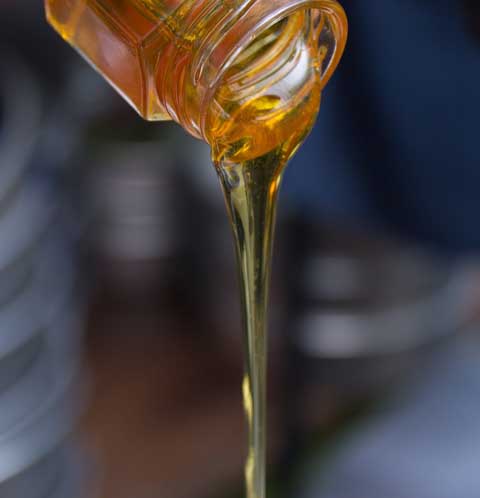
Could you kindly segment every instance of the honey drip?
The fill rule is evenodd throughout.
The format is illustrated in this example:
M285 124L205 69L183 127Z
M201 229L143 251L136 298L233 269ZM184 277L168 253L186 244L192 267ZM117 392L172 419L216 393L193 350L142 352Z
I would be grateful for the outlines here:
M320 106L320 63L314 37L309 38L307 29L296 41L296 46L289 46L294 69L283 78L276 74L277 81L266 85L265 94L243 103L233 113L232 121L225 123L213 123L209 130L215 138L211 142L214 162L222 185L235 242L242 301L246 349L243 388L244 405L249 429L248 452L245 470L247 498L265 498L267 409L266 403L267 377L267 304L277 199L285 166L311 129ZM226 75L225 86L219 90L218 100L224 99L233 107L240 94ZM289 29L298 33L308 20L307 13L301 13L288 20L289 26L276 26L272 31ZM271 33L262 38L246 51L252 58L255 51L263 51ZM232 79L238 80L238 72L243 69L244 59L231 69ZM301 88L297 93L293 86L296 81ZM248 79L249 75L244 73L243 78ZM248 56L244 53L242 59Z
M285 166L310 131L320 106L323 64L330 54L332 36L343 49L346 33L333 35L330 26L330 39L324 40L326 17L308 9L296 11L273 23L242 48L221 76L221 80L205 109L199 107L194 83L187 81L182 99L169 89L177 78L185 78L185 69L194 58L209 25L216 14L213 1L171 0L46 0L48 19L61 35L75 47L115 86L143 117L150 119L176 119L193 134L206 140L211 147L212 157L223 191L235 241L241 293L246 346L243 396L249 431L248 457L245 470L247 498L265 498L266 434L267 310L269 279L277 198ZM233 12L241 2L237 0L219 1L215 3ZM185 114L200 115L200 122L184 120ZM333 0L322 0L331 9L342 10ZM177 49L175 61L171 55L168 46ZM170 96L170 101L159 99L158 94ZM162 73L155 73L158 67L167 69Z

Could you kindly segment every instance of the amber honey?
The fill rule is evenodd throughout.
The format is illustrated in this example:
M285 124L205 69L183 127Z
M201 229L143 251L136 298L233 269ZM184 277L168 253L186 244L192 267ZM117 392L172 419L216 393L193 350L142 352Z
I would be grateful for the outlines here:
M84 55L99 72L104 75L143 117L149 120L174 119L193 135L207 141L211 147L213 160L222 186L235 240L240 280L246 347L243 392L245 409L249 428L249 445L246 469L247 498L265 498L266 396L267 348L266 343L268 288L277 197L284 167L311 129L319 109L322 88L338 61L345 43L346 23L341 7L332 0L46 0L48 19L61 35Z

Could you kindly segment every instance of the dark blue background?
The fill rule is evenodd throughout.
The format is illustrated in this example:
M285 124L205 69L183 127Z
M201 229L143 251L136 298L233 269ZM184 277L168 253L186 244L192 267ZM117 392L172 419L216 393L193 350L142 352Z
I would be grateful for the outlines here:
M471 31L463 2L450 0L354 0L344 3L350 20L350 34L345 56L337 72L325 90L319 120L311 135L290 166L286 176L285 190L298 209L317 217L346 219L391 229L399 234L455 252L480 250L480 147L479 127L480 111L480 40Z

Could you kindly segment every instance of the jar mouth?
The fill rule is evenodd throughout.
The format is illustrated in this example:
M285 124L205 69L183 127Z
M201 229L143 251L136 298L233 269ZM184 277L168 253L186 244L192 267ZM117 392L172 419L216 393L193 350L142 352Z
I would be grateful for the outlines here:
M282 31L282 22L287 27L290 19L301 12L309 14L311 28L316 31L315 36L318 40L319 60L321 61L322 87L326 84L342 55L346 40L346 16L341 6L334 0L275 0L273 10L271 0L250 2L250 3L230 29L211 40L207 49L201 51L201 54L192 66L192 80L197 88L203 88L203 96L200 105L200 128L202 136L206 139L208 134L206 129L208 109L224 80L229 77L233 80L239 80L248 72L252 72L252 67L247 64L232 77L227 71L243 57L248 57L248 50L255 42L277 27ZM274 51L279 52L288 45L289 37L282 36ZM266 50L266 54L253 62L258 68L272 53Z
M238 110L248 102L264 98L264 102L259 108L255 118L260 121L268 108L270 116L274 111L279 111L287 104L286 100L293 100L296 95L290 95L288 99L282 98L282 92L276 88L278 81L286 78L297 66L299 57L297 46L299 40L307 37L310 25L310 17L308 12L299 11L279 19L270 26L265 27L263 31L257 32L245 47L237 47L217 76L216 80L211 84L212 96L208 101L208 107L201 114L207 124L206 131L210 134L212 130L210 124L219 119L234 121Z
M299 10L280 20L259 34L237 56L226 69L203 116L205 120L206 141L212 146L212 155L215 162L244 162L263 156L271 151L282 149L285 156L295 142L295 148L309 132L319 109L321 97L321 70L318 58L318 37L315 32L312 12L308 10Z
M242 47L236 50L225 64L224 69L212 86L221 82L228 82L228 84L235 84L247 78L251 86L261 81L264 71L272 71L272 63L276 58L283 59L288 58L290 51L290 45L300 33L301 30L307 27L301 19L295 20L297 12L281 19L257 35L246 47Z

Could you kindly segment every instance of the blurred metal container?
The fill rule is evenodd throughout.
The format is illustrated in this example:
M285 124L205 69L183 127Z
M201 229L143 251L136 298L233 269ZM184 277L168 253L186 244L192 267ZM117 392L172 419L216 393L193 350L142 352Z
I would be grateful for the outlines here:
M48 328L64 308L71 305L70 301L73 300L73 289L74 283L72 266L68 258L59 256L54 250L51 255L37 249L38 254L30 262L23 261L23 265L31 275L30 279L23 289L7 303L0 307L0 396L5 389L12 385L34 359L40 348L44 331ZM0 234L2 229L0 221ZM0 261L2 252L0 249Z
M163 149L161 143L119 143L115 145L106 145L97 157L98 164L94 173L94 182L92 186L92 208L95 220L94 233L94 242L101 252L113 258L123 260L137 260L159 258L170 254L175 250L178 243L175 236L178 229L175 223L175 212L173 208L177 197L172 176L172 162Z
M20 421L9 431L0 437L0 495L10 498L42 498L53 486L55 478L62 467L58 448L71 432L79 413L78 396L73 396L71 379L67 382L59 383L53 391L29 414Z
M289 231L289 258L286 282L289 296L289 312L285 327L286 355L283 362L282 413L286 444L280 460L280 468L284 479L292 485L294 468L303 458L312 433L320 428L325 432L332 428L337 429L360 410L361 414L374 401L416 379L418 374L433 358L438 348L447 346L462 329L466 329L475 316L474 300L479 281L477 272L472 272L467 265L446 260L419 249L353 228L310 225L303 222L291 224ZM297 489L291 488L291 495L297 494Z
M66 450L62 447L53 450L48 456L47 456L32 465L21 473L10 478L0 484L0 491L5 498L40 498L47 497L55 488L61 477L60 472L64 467L64 462Z
M78 452L72 456L72 452L62 456L64 456L62 468L64 471L61 476L61 478L57 481L53 491L47 496L44 498L98 498L94 490L85 485L85 480L86 468L84 455L80 452Z
M71 251L63 227L61 195L55 188L59 181L54 172L48 169L48 154L44 157L34 148L41 133L40 117L40 98L35 81L20 61L5 48L0 57L0 498L47 498L67 477L65 459L73 452L68 438L80 413L82 398L77 387L82 312L77 297Z
M27 284L31 275L33 262L39 245L46 236L53 223L58 207L49 197L49 192L34 185L28 185L21 188L4 211L0 211L0 308Z
M41 114L41 98L33 76L23 62L6 47L0 47L0 167L0 208L13 193L20 184L27 169L38 133Z
M42 347L34 362L29 367L16 381L12 386L0 393L0 448L2 436L14 427L17 421L21 420L37 408L43 401L49 397L54 386L59 382L58 377L62 378L62 382L70 382L77 372L79 365L78 353L73 346L78 339L78 321L71 309L67 309L51 323L46 337L42 335ZM45 347L48 347L48 352L45 352ZM47 337L51 337L47 344Z
M42 234L46 231L46 227L51 221L53 211L52 200L41 196L30 187L25 187L25 181L39 131L41 115L41 99L36 81L20 59L5 47L0 47L0 204L0 306L25 284L30 268L26 262L31 255Z
M182 239L184 227L181 221L184 200L178 182L171 151L166 141L159 136L145 137L140 130L141 138L128 136L122 141L114 142L111 137L102 137L100 131L91 139L96 141L90 146L86 146L91 155L90 162L93 166L88 172L86 191L90 223L89 234L89 244L97 263L98 276L115 292L125 292L129 294L153 292L160 283L170 281L172 276L172 258L176 257L182 249Z
M29 308L28 303L31 297L27 289L31 286L32 266L36 248L52 223L54 210L53 202L37 189L24 185L24 181L38 132L41 112L41 102L37 86L31 74L21 61L5 48L0 49L0 107L1 111L0 128L0 392L12 383L34 358L39 348L38 327L28 325Z
M11 498L42 498L53 489L56 480L61 479L68 436L72 430L81 410L83 396L76 381L78 377L79 358L74 346L79 324L75 314L64 312L51 326L36 364L9 390L0 397L0 496Z
M291 344L304 363L305 384L316 378L324 386L335 386L339 399L348 400L349 396L360 397L375 394L395 381L404 379L428 358L428 352L446 341L472 320L474 291L478 280L465 265L449 262L419 249L406 246L355 231L321 228L321 236L311 235L301 257L297 255L293 258L300 267L293 269L292 286L295 290L295 315L289 335Z

